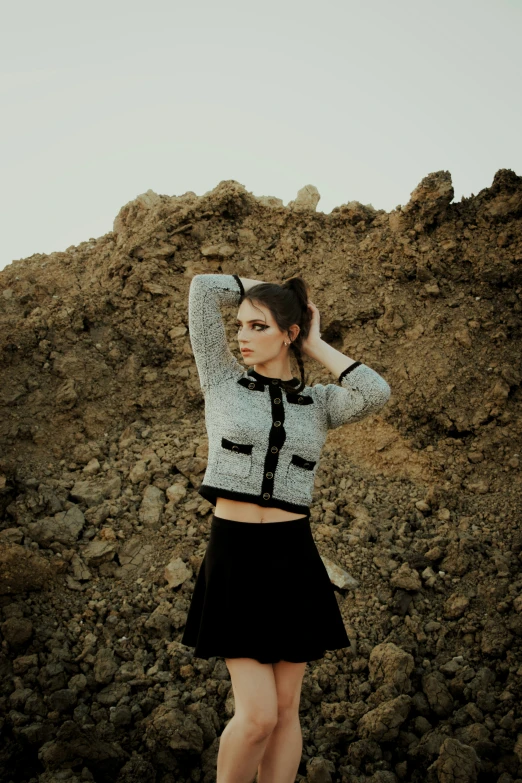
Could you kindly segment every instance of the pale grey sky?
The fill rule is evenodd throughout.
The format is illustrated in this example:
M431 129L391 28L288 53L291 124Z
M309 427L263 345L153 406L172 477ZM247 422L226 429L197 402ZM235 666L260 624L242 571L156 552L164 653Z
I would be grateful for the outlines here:
M457 201L490 185L498 168L510 168L522 176L522 112L520 96L522 69L522 0L266 0L139 1L95 0L80 5L66 0L27 1L4 8L0 38L0 74L2 182L0 267L37 252L50 253L109 232L119 208L149 188L161 194L205 193L227 178L237 180L256 196L273 195L288 203L305 184L314 184L322 195L316 210L326 212L353 199L387 211L407 202L418 182L431 171L450 170Z

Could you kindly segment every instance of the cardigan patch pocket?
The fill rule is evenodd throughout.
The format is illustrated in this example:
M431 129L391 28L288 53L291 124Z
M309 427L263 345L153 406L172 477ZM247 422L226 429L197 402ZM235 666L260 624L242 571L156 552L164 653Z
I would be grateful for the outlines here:
M218 457L218 464L217 468L219 472L241 477L245 477L250 474L252 467L252 454L253 444L241 444L223 437L221 438L221 448Z
M297 454L293 454L288 467L287 476L287 482L290 486L293 484L302 485L303 487L308 487L310 482L310 473L315 469L316 461L312 460L308 460Z

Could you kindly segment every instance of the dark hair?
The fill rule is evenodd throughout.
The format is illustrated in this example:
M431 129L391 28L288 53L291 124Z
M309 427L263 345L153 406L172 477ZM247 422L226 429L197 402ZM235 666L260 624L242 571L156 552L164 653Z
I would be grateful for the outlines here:
M312 318L311 312L308 308L308 286L301 277L294 277L287 280L281 285L273 283L260 283L250 287L241 300L247 299L254 305L254 300L266 306L270 311L276 323L281 331L286 331L295 323L301 328L295 340L290 342L290 347L293 351L300 370L301 382L298 386L283 382L282 386L285 391L297 393L301 392L305 386L304 367L300 345L309 334Z

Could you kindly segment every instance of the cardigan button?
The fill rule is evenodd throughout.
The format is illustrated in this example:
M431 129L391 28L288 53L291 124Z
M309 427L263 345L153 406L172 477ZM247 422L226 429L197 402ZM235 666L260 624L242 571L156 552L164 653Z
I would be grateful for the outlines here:
M274 401L275 404L277 404L281 403L281 399L279 398L275 398Z
M276 427L281 425L281 421L274 421L274 426Z
M275 379L274 379L271 381L273 385L277 385L278 383L279 382Z
M248 386L249 389L255 389L255 383L250 383Z
M304 401L302 397L299 397L298 400L299 403L303 403L303 401Z
M267 492L263 493L263 499L268 500L270 497L270 493L265 493Z
M271 447L271 452L273 453L277 453L278 451L278 447L274 446Z
M267 476L265 477L269 479L273 478L273 474L272 472L268 472L265 475Z
M238 446L237 445L233 445L232 448L232 450L238 450Z

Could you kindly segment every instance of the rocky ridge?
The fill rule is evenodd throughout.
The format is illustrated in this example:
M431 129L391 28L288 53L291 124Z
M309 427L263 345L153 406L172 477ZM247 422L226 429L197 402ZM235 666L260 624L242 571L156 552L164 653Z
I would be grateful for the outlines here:
M8 783L49 783L53 781L214 781L219 736L234 710L228 672L222 659L200 660L179 642L195 578L208 538L211 506L196 493L206 465L207 446L201 393L187 330L187 292L193 274L216 270L276 282L299 273L307 280L321 314L321 334L332 345L384 374L393 395L381 414L329 433L317 477L312 514L313 534L334 582L352 646L307 665L302 695L303 757L298 779L318 783L469 781L511 783L522 780L522 623L520 316L522 305L522 178L501 168L488 189L454 204L450 172L436 172L423 179L407 203L389 213L352 201L326 214L316 211L320 194L309 184L286 206L274 197L255 197L236 181L224 181L204 196L143 194L119 210L112 232L61 252L18 260L0 272L0 341L2 369L0 436L0 725L3 732L0 777ZM332 382L325 369L305 359L307 383ZM230 317L230 347L238 353Z

